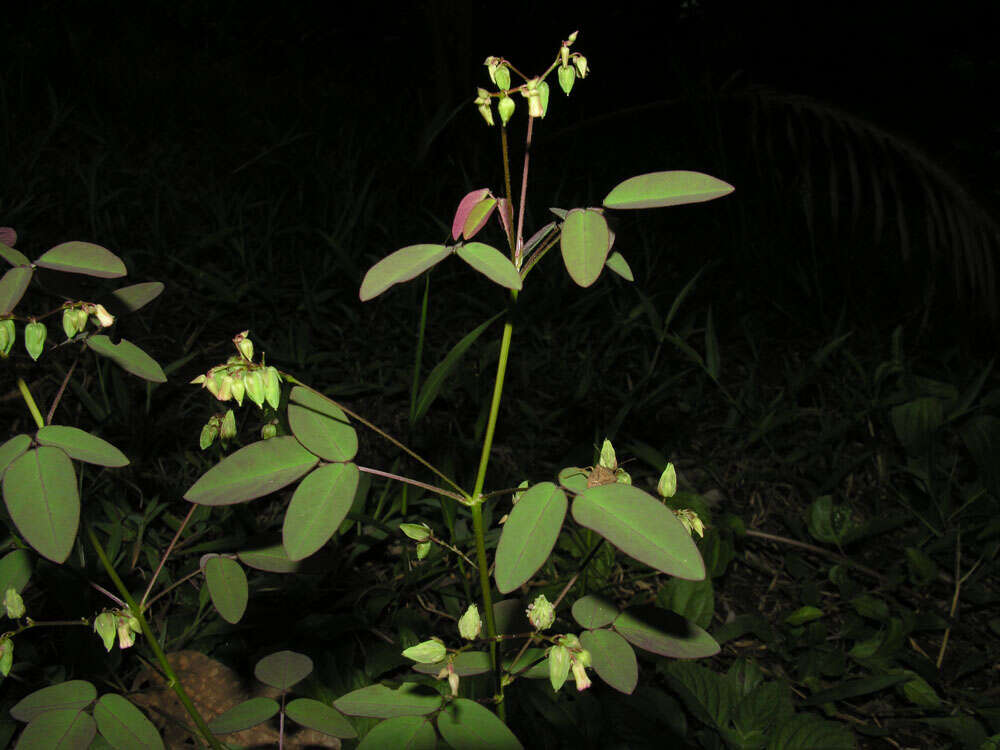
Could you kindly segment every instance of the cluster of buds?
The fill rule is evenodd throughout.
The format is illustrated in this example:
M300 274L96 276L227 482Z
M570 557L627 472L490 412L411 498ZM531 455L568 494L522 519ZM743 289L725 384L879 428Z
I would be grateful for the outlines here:
M203 428L200 435L200 448L204 450L211 446L217 438L221 440L223 444L236 437L237 431L234 413L230 408L223 414L216 414L212 416Z
M552 603L550 603L544 595L539 595L528 607L526 611L527 619L536 631L544 631L553 625L555 621L555 609Z
M578 637L572 634L568 634L556 638L556 645L549 648L548 657L550 683L556 693L562 687L571 671L578 691L582 691L590 687L592 683L586 673L586 668L591 666L592 660L590 652L584 649Z
M677 518L692 536L697 533L699 537L704 537L704 524L696 512L686 508L673 511Z
M109 328L115 321L115 317L109 313L103 305L86 302L77 302L75 303L66 303L63 308L62 326L67 339L71 339L78 334L84 331L91 316L93 316L100 328Z
M400 530L408 537L416 542L416 553L418 561L424 559L430 551L431 545L432 530L427 524L423 523L419 524L404 523L400 525Z
M252 344L245 331L236 336L233 340L238 352L224 363L211 368L208 372L193 379L191 383L201 385L220 401L235 400L241 407L245 395L261 409L265 401L274 409L279 408L281 393L281 377L276 368L262 364L256 364L252 361L253 351Z
M573 32L562 44L560 51L560 66L557 74L560 85L564 92L568 97L577 77L584 79L589 71L587 60L584 56L578 53L570 53L569 48L576 40L577 32Z
M602 446L598 465L592 468L588 473L587 486L591 487L617 483L632 485L631 475L618 466L615 450L609 440L605 439Z
M94 630L102 640L106 650L111 651L117 634L120 649L130 648L134 643L134 635L142 631L138 620L127 610L121 611L115 610L113 611L106 611L97 616L94 621Z

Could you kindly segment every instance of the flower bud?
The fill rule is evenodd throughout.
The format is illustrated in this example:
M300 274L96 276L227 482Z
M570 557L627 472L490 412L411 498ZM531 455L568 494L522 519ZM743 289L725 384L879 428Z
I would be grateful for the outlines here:
M577 690L582 691L590 687L592 683L586 673L585 665L580 658L573 658L571 667ZM588 654L589 661L589 652L583 652Z
M702 538L704 535L704 524L696 512L690 509L681 509L673 511L677 518L692 536L696 533Z
M213 415L203 427L199 439L199 445L201 450L205 450L212 445L219 434L220 426L218 415Z
M558 70L558 77L559 83L562 89L568 97L576 80L576 71L574 67L564 64ZM568 50L564 46L563 51Z
M565 646L557 645L550 648L548 656L549 672L550 683L556 693L561 688L568 676L570 665L570 652Z
M623 469L619 468L616 473L615 478L617 483L628 485L630 486L632 484L632 480L630 474Z
M431 548L431 542L429 541L417 543L416 550L416 555L418 560L423 560L428 554Z
M574 64L581 79L585 78L589 70L586 58L582 55L575 55L573 59Z
M264 372L263 377L265 398L268 404L275 410L279 408L281 396L281 377L277 369L272 366L268 366Z
M459 632L462 638L470 641L474 640L479 636L482 626L480 615L477 607L474 603L467 610L459 620L458 625Z
M83 329L77 328L77 320L76 309L72 307L65 307L63 311L62 323L63 329L67 339L71 339Z
M16 589L12 587L8 587L4 596L4 607L8 618L17 620L24 615L26 611L22 597Z
M2 638L0 641L0 675L7 677L12 666L13 654L13 641L9 638Z
M452 696L457 696L460 678L451 665L449 665L449 669L447 677Z
M259 408L263 408L263 404L265 399L265 386L263 374L260 369L253 369L247 371L244 378L244 382L246 394Z
M134 634L140 632L141 628L137 619L127 614L122 614L117 617L117 632L120 649L130 648L134 643Z
M560 48L560 52L561 68L564 68L568 66L569 58L569 48L568 44L564 43Z
M230 408L225 414L221 421L221 424L219 428L219 436L222 441L228 441L236 437L237 431L234 413Z
M668 463L660 477L657 486L657 491L660 496L664 498L668 498L673 497L676 492L677 482L676 471L672 463Z
M97 319L101 327L104 328L110 327L114 323L115 319L100 303L93 306L92 313Z
M42 353L47 334L47 330L44 324L37 321L31 321L25 327L24 335L25 341L25 347L32 359L36 361Z
M7 357L16 339L16 331L13 319L6 318L0 321L0 356Z
M277 420L272 420L262 426L260 433L262 441L263 440L271 439L277 435Z
M568 46L572 45L577 39L578 31L575 31L570 34L565 43Z
M547 599L544 595L539 595L528 607L526 611L527 618L536 631L543 631L552 626L555 620L555 611L554 607Z
M246 330L234 336L233 341L241 356L248 362L252 362L254 350L252 342L248 337L249 330Z
M599 462L600 466L612 471L616 470L618 466L615 451L610 441L606 438L602 445Z
M502 91L506 91L510 89L510 71L506 64L500 64L496 69L492 77L494 82Z
M116 632L116 620L115 615L111 612L103 612L94 619L94 629L101 639L107 651L110 651L114 644Z
M496 71L500 64L500 59L494 56L490 56L485 59L484 64L488 69L488 74L492 82L496 84L496 77L495 79Z
M423 542L429 539L431 533L431 529L427 524L423 523L419 524L404 523L398 528L409 538L417 542Z
M506 95L502 95L498 103L498 110L502 125L506 126L514 112L515 108L515 104L514 99Z
M444 659L447 654L446 646L437 638L433 638L406 649L402 653L403 656L418 663L431 664L439 662Z
M236 401L239 406L242 406L243 400L245 393L245 369L240 369L231 374L232 380L230 387L231 395L232 399Z
M541 113L538 117L542 118L546 115L549 98L549 86L547 82L540 81L537 88L539 95L539 101L541 108Z

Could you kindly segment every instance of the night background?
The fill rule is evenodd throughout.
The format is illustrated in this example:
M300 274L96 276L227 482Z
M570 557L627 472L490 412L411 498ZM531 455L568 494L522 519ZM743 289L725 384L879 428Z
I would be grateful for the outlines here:
M68 239L94 242L123 257L132 282L162 280L166 292L113 329L158 359L170 381L152 389L88 354L81 358L53 420L99 434L129 455L126 469L81 468L83 517L119 546L116 569L133 590L142 591L187 509L184 491L225 454L258 438L258 412L244 408L235 445L198 451L198 434L218 404L188 381L232 354L232 336L245 329L268 360L353 409L472 487L497 361L498 323L471 347L423 418L412 420L411 394L424 276L363 304L357 294L366 269L399 247L449 241L454 207L473 188L503 189L498 128L488 128L472 104L477 86L493 89L482 60L501 55L527 74L545 69L572 30L591 70L566 98L553 78L548 115L535 123L525 236L552 219L548 207L596 206L613 186L637 173L676 169L708 173L736 187L720 200L655 210L609 212L616 245L636 275L632 285L607 272L588 290L573 285L554 250L528 278L515 309L514 343L487 488L553 478L562 467L592 465L606 436L635 484L651 492L668 459L679 469L677 506L695 509L710 528L700 547L712 582L694 592L604 547L572 593L598 590L619 606L650 605L677 611L712 634L723 650L699 666L784 691L779 715L829 729L829 747L873 747L983 747L1000 733L997 554L1000 544L1000 382L993 368L1000 326L996 43L1000 5L962 0L943 5L712 1L641 3L468 3L277 4L156 0L144 4L40 2L4 8L0 49L0 224L17 230L17 249L31 258ZM454 562L439 549L419 565L398 523L427 521L455 546L470 549L470 529L441 511L438 499L375 480L338 535L294 577L250 570L250 608L238 626L223 621L188 582L148 612L168 651L199 651L248 679L258 658L284 647L310 654L318 669L297 691L328 703L361 686L407 675L402 648L453 628L471 578L440 582ZM783 739L775 717L758 744L736 720L699 712L697 692L665 657L643 654L636 693L625 697L596 679L593 691L552 693L545 680L511 688L511 727L528 747L734 747L821 747ZM130 652L106 652L86 628L19 632L11 674L0 685L0 741L22 731L7 710L30 691L68 679L91 679L102 693L138 691L147 666ZM421 379L470 331L504 308L508 295L455 261L431 271ZM287 492L199 515L162 572L164 587L197 570L200 554L233 552L280 532ZM108 604L87 582L112 587L82 539L62 567L36 556L23 596L34 620L90 618ZM46 356L32 363L19 340L3 367L3 438L34 429L14 382L23 376L46 413L78 356L51 318ZM559 592L583 556L575 533L564 533L550 560L520 595ZM359 463L431 480L390 445L361 428ZM42 275L15 313L50 311L71 293ZM519 96L510 131L512 180L520 182L527 106ZM479 239L503 249L504 236L492 220ZM4 553L25 545L8 516ZM488 505L493 523L510 509L509 494Z

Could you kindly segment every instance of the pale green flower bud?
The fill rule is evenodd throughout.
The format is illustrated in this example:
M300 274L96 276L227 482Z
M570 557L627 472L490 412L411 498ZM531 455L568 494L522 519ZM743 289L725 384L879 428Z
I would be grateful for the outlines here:
M203 427L199 439L199 445L201 450L205 450L212 445L219 434L220 426L218 415L213 415Z
M77 320L76 309L71 307L65 307L63 311L62 323L63 329L67 339L71 339L82 330L77 328Z
M431 664L439 662L444 659L447 654L446 646L437 638L433 638L406 649L402 653L403 656L418 663Z
M277 435L277 420L272 420L262 426L260 434L261 434L261 439L265 440L273 438Z
M565 682L568 676L571 661L569 650L564 646L558 645L550 648L548 656L549 672L550 683L556 693Z
M117 625L117 631L119 643L119 647L123 649L131 647L134 643L134 634L141 632L141 626L136 618L127 614L118 616Z
M500 90L506 91L510 89L510 71L506 64L501 64L496 69L492 77L493 80Z
M24 615L26 611L22 597L15 588L9 587L6 591L4 597L4 605L7 617L11 619L18 619Z
M618 465L617 463L615 451L610 441L606 438L602 445L599 462L599 465L612 471L616 470Z
M681 509L673 511L677 518L692 536L696 533L702 538L704 535L704 524L696 512L690 509Z
M616 473L615 477L617 483L623 484L631 486L632 484L632 480L630 474L623 469L619 468Z
M581 79L585 78L589 70L587 60L583 55L575 55L573 59L574 64Z
M6 358L15 342L16 336L16 330L14 321L8 317L0 321L0 356Z
M234 344L242 357L248 362L252 362L253 358L254 350L252 342L248 337L249 330L246 330L236 335L233 339Z
M447 677L452 696L457 696L460 679L459 675L453 669L452 665L449 665L449 669Z
M8 675L12 666L13 654L13 641L9 638L0 639L0 673L5 677Z
M219 429L219 436L222 441L227 441L236 437L237 429L233 410L228 409L221 421Z
M281 394L281 377L276 368L270 366L265 369L263 377L265 397L268 404L275 410L279 409Z
M536 631L543 631L552 626L555 620L555 608L547 599L544 595L539 595L528 607L526 611L527 618Z
M461 637L471 641L476 639L479 635L482 627L482 622L477 607L474 603L467 610L458 621L458 627Z
M574 31L574 32L570 34L565 43L568 46L572 45L577 40L578 31Z
M558 77L559 83L562 89L568 97L576 80L576 69L564 63L558 70ZM568 49L564 47L562 49L565 53Z
M245 370L241 369L231 373L232 380L230 387L231 395L232 399L236 401L239 406L242 406L243 400L245 393Z
M677 486L677 479L675 467L672 463L668 463L662 474L658 481L657 490L658 494L662 497L667 498L673 497L676 492Z
M428 554L431 548L432 543L429 541L417 543L416 550L416 555L418 560L423 560Z
M573 658L571 667L577 690L582 691L590 687L592 684L586 673L585 664L578 658Z
M94 619L94 629L101 639L107 651L110 651L114 644L116 633L116 618L114 614L110 612L103 612Z
M561 68L567 67L569 62L569 45L565 43L560 47L560 52Z
M485 59L484 64L487 66L490 79L495 85L496 81L495 75L500 63L500 59L494 56L490 56Z
M560 644L565 646L573 652L578 652L582 649L582 645L578 637L574 634L565 634L557 639Z
M510 97L505 95L500 97L498 104L498 110L502 125L506 126L506 125L515 111L515 101Z
M547 112L547 108L549 100L549 91L550 91L548 83L544 81L540 81L537 88L539 95L539 101L541 108L540 118L544 118Z
M490 109L489 103L479 105L478 109L481 115L489 126L493 126L494 122L491 107Z
M265 399L265 386L263 374L259 369L247 370L244 378L244 382L246 394L259 408L263 408L263 404Z
M417 542L423 542L429 539L431 533L431 529L428 525L423 523L419 524L402 523L399 528L409 538Z
M33 360L37 361L43 350L47 334L47 330L44 324L37 321L31 321L25 327L24 335L25 341L25 348Z

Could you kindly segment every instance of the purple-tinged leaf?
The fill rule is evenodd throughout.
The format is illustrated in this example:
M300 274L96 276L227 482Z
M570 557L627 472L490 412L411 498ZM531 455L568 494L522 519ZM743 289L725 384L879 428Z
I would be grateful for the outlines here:
M491 191L486 188L471 191L461 200L458 206L453 220L452 231L452 239L457 240L461 237L469 216L475 207L485 199L491 195Z

